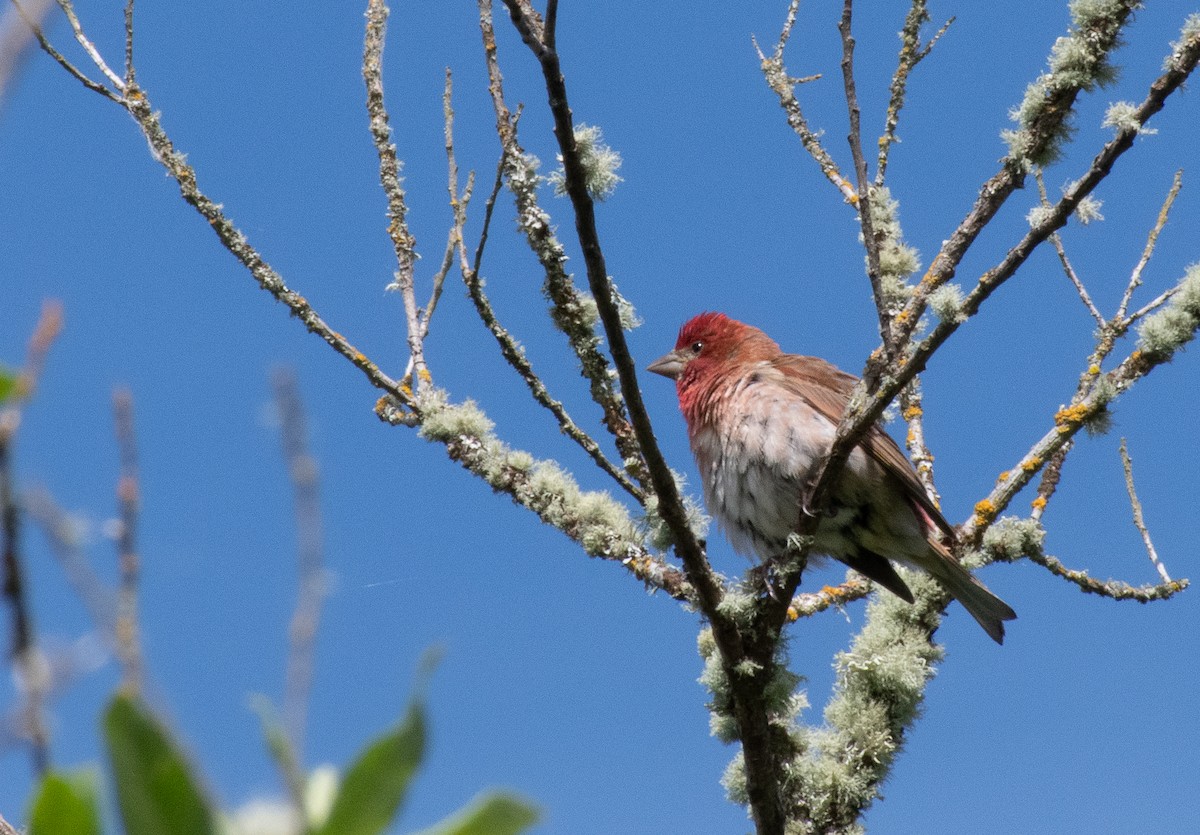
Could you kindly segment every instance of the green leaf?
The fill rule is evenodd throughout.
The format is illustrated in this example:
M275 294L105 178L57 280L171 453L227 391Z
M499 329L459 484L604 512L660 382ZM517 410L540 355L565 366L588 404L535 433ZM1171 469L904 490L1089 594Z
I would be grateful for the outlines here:
M170 734L139 700L119 693L113 698L105 712L103 723L119 808L127 835L216 835L217 830L212 809L195 782L188 763Z
M494 792L477 797L470 806L417 835L517 835L536 823L539 817L537 809L513 794Z
M426 732L424 710L420 703L412 703L402 723L376 740L365 749L346 773L328 818L319 831L320 835L377 835L388 827L399 810L412 777L423 758Z
M2 404L14 396L18 388L18 383L20 378L18 374L4 365L0 365L0 404Z
M30 816L29 835L101 835L101 826L97 798L97 775L91 769L71 773L49 772L42 780L33 801Z

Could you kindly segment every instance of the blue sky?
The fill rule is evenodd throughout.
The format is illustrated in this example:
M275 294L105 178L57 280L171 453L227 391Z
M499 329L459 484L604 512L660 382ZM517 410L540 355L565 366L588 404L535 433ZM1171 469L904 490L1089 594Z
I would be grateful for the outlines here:
M113 514L117 460L109 401L115 385L133 390L142 460L142 618L147 663L175 722L224 806L281 791L247 702L252 692L280 697L295 579L291 492L270 416L270 369L286 362L297 369L321 466L326 552L333 583L320 636L307 761L340 763L402 713L419 655L433 643L446 649L431 686L432 750L399 832L429 825L487 786L511 786L541 805L546 833L741 832L749 825L717 784L732 751L710 737L695 643L698 617L574 546L446 460L442 449L376 420L368 383L254 284L167 180L130 118L34 54L0 115L0 361L17 364L44 298L62 299L68 321L20 432L17 469L24 485L43 485L90 525L91 561L110 577L115 556L101 529ZM641 366L672 347L678 325L699 310L718 309L764 328L789 350L822 355L856 373L877 339L854 215L802 150L761 76L749 36L773 45L787 7L786 3L563 4L558 40L576 120L599 126L624 159L622 183L597 216L610 271L645 321L629 338ZM1196 592L1147 606L1090 598L1031 563L988 568L984 581L1020 613L1001 649L956 607L938 635L948 653L867 827L878 832L1190 832L1200 777L1191 764L1200 742ZM138 78L202 185L293 287L374 360L399 374L406 358L400 297L384 292L394 266L363 104L360 7L211 2L138 7ZM1046 248L932 359L925 378L927 429L948 517L958 522L1038 437L1073 391L1094 325ZM913 76L889 173L907 239L928 260L958 222L1005 150L998 134L1067 22L1066 3L931 4L936 23L955 13L958 21ZM1047 516L1049 550L1071 566L1141 584L1156 579L1131 522L1116 445L1126 435L1155 544L1174 577L1196 574L1196 350L1157 371L1117 403L1112 433L1080 441ZM454 69L459 164L490 184L498 152L473 2L397 5L391 21L384 78L426 282L437 267L449 220L441 121L443 67ZM1196 92L1176 96L1099 190L1105 222L1065 231L1066 246L1100 307L1113 311L1177 167L1185 184L1145 278L1144 301L1176 281L1199 256L1200 196L1194 181ZM457 398L475 397L511 444L564 462L592 489L607 485L527 397L455 283L449 282L427 346L434 378ZM603 430L539 296L539 269L513 230L511 202L502 202L483 271L499 315L585 429ZM1073 150L1046 174L1052 192L1079 175L1110 132L1099 125L1110 101L1142 99L1187 12L1183 4L1149 3L1129 32L1120 82L1081 100ZM836 24L841 3L805 2L787 58L792 75L826 74L800 91L809 119L848 170ZM862 5L857 21L859 89L868 141L879 132L906 3ZM56 764L98 762L98 711L118 678L112 662L73 686L53 704ZM37 630L50 641L71 642L91 628L39 533L29 529L25 544ZM830 661L862 621L862 603L791 627L791 655L819 715L832 680ZM525 102L521 140L551 168L555 150L536 64L496 13L509 103ZM1017 193L963 264L958 280L969 284L1019 237L1036 193ZM668 459L695 479L671 385L644 374L644 391ZM25 750L0 750L0 812L21 821L31 777ZM78 10L102 51L120 63L120 11L85 1ZM745 566L714 533L709 555L728 574ZM543 196L565 241L574 229L566 204ZM476 193L467 238L478 235L484 194ZM833 568L805 580L808 589L841 576ZM49 28L56 43L70 45L61 19Z

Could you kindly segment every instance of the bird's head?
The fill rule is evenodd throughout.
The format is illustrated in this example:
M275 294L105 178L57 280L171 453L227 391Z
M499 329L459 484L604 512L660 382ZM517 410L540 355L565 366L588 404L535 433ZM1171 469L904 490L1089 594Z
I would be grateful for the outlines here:
M649 365L647 370L675 380L682 391L697 382L709 380L727 370L733 370L743 365L773 358L781 353L779 346L760 330L719 313L707 312L696 316L682 326L674 350Z

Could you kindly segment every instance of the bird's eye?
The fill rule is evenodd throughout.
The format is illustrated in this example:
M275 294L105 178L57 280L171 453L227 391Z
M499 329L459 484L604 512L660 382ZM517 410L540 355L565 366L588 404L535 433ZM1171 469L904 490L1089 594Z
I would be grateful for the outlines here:
M693 354L698 354L703 350L704 343L700 341L696 341L689 347Z

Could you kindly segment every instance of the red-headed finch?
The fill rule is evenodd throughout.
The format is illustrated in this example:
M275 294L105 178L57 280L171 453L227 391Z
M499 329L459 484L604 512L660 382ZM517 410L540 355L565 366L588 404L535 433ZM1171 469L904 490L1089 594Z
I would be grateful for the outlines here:
M784 353L764 332L718 313L703 313L681 328L675 350L650 365L648 370L676 380L678 398L702 480L706 505L737 551L766 560L784 554L789 534L799 525L802 501L829 447L857 379L822 359ZM996 642L1003 642L1003 621L1017 617L1012 609L988 590L955 560L944 541L953 543L954 531L927 494L906 456L883 429L874 425L849 457L830 494L816 530L812 553L831 556L911 603L914 596L888 560L925 570L962 604Z

